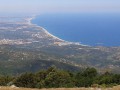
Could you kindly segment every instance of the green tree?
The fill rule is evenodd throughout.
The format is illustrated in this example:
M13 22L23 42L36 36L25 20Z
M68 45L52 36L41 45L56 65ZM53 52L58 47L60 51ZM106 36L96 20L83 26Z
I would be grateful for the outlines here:
M83 72L82 76L92 78L96 77L98 73L97 74L97 70L94 68L88 68Z
M13 77L9 76L0 76L0 86L7 86L7 84L13 80Z
M47 75L47 71L46 70L42 70L40 71L35 74L35 76L37 80L37 82L41 82L39 81L45 80L45 79Z
M36 88L37 86L37 88L41 88L45 87L45 82L44 81L47 75L47 71L46 70L42 70L37 73L35 75L37 82Z
M113 82L119 85L120 85L120 74L115 74L113 77Z
M102 85L103 84L107 86L108 85L116 83L114 82L115 78L114 79L114 74L107 72L105 72L105 73L101 75L96 79L98 83L98 84Z
M94 68L88 68L86 69L82 72L78 72L75 77L76 79L76 86L79 87L88 87L92 85L97 75L98 74L96 69Z
M34 88L36 84L36 79L34 74L30 73L24 73L26 74L22 74L19 78L18 76L14 81L14 84L19 87L25 87L30 88Z
M53 71L52 69L52 71L48 73L47 77L45 79L45 83L46 87L52 88L53 87L57 88L60 87L72 87L76 84L74 84L71 77L68 72L60 70Z

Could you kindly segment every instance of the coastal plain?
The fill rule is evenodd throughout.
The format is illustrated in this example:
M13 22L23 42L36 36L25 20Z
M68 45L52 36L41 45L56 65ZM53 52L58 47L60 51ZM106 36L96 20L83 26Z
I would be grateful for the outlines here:
M45 69L53 65L60 69L63 69L73 71L79 71L84 68L89 67L95 67L98 71L102 73L108 71L118 73L120 73L120 47L114 47L96 46L92 47L94 46L83 45L79 43L73 42L69 42L61 39L51 34L46 30L44 28L31 23L32 18L30 17L4 17L6 21L2 20L1 19L0 26L0 68L1 74L19 74L27 71L34 72L39 71L37 70Z

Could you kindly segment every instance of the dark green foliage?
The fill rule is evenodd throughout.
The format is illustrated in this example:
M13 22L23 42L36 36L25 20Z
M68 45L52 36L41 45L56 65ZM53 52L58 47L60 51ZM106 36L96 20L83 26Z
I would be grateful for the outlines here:
M120 74L117 74L113 75L113 82L117 84L120 84Z
M34 74L30 73L27 73L23 74L19 77L16 78L14 82L15 85L19 87L25 87L30 88L34 88L36 84L36 79Z
M45 71L45 70L42 71L36 74L37 79L38 83L37 87L42 88L40 87L44 87L43 86L48 88L57 87L55 88L60 87L73 87L74 86L74 82L73 84L70 74L68 72L56 69L56 67L52 66L54 67L47 68L49 69Z
M120 82L120 74L114 74L107 72L104 73L104 74L97 77L95 81L97 83L100 85L104 84L110 86L108 85L113 85L111 84L115 85L118 84L119 86Z
M82 74L82 76L92 78L96 77L97 75L98 74L96 69L94 68L87 68Z
M47 74L48 73L44 70L39 71L41 72L36 73L36 78L38 82L44 80L46 78Z
M42 88L44 87L48 88L57 87L55 88L62 87L74 87L75 85L71 76L71 74L70 74L66 71L55 69L57 68L53 66L53 67L48 68L47 70L43 70L35 74L29 73L22 74L22 75L18 77L14 80L14 84L19 87L30 87L34 88L34 87L38 88Z
M55 87L55 88L62 87L73 87L74 85L74 83L72 81L70 76L67 72L63 71L57 71L53 72L50 72L47 76L45 80L45 85L50 88Z
M76 75L76 77L75 77L77 81L76 84L77 87L88 87L92 85L94 80L97 75L97 72L95 68L88 68L82 72L78 72Z
M0 86L7 86L9 82L11 82L14 78L10 76L0 76Z
M56 88L67 87L65 88L74 87L88 87L95 86L110 87L115 85L119 85L120 83L120 74L114 74L107 72L106 72L103 74L98 74L95 68L86 68L85 70L75 73L68 71L58 69L54 66L51 67L46 70L42 70L36 73L26 73L22 74L19 76L13 77L15 78L8 76L0 76L0 86L3 86L15 84L18 87L36 88Z

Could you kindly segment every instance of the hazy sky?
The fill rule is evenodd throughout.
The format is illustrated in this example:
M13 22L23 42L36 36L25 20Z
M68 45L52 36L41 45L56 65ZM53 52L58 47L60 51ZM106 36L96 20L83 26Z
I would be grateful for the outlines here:
M120 0L0 0L0 13L5 13L3 12L8 13L40 13L57 12L72 12L70 13L77 12L75 13L82 12L120 12Z

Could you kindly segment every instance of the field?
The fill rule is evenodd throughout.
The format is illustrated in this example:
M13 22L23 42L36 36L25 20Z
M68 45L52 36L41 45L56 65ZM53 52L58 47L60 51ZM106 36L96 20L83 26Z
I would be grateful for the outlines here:
M120 90L120 86L116 86L112 88L101 88L103 89L99 88L58 88L44 89L37 89L25 88L11 87L0 87L0 90Z
M120 90L120 85L118 86L116 86L112 88L51 88L45 89L47 88L40 89L36 89L28 88L24 88L12 87L13 86L9 87L0 87L0 90Z

